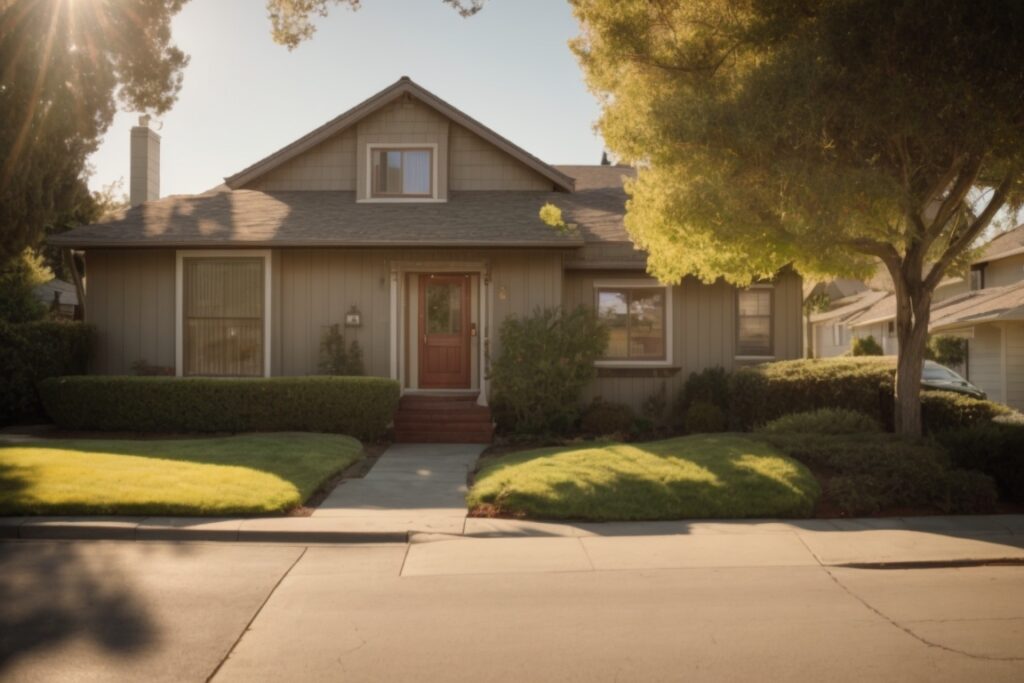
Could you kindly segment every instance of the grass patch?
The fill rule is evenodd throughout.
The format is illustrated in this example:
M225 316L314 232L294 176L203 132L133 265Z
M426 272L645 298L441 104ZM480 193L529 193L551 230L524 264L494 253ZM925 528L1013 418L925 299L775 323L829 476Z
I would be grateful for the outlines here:
M497 458L483 466L466 498L470 509L490 510L503 515L536 518L606 521L697 518L810 517L820 490L814 476L801 464L767 443L735 434L702 434L642 444L601 443L579 447L555 447L518 452Z
M361 442L346 436L309 433L269 433L210 438L149 440L57 439L0 447L0 515L75 514L175 515L211 516L215 515L280 513L300 505L327 479L362 457Z

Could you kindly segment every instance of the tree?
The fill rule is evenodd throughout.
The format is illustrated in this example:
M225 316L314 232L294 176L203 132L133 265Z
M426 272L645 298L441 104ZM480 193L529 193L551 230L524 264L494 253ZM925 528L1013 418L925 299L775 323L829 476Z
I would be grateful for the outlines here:
M316 17L326 17L329 13L331 6L344 6L357 11L361 6L361 0L267 0L267 8L272 28L272 35L275 41L285 46L290 50L295 48L302 42L312 37L316 30L312 20ZM483 6L484 0L442 0L443 3L452 7L463 17L468 17L477 13Z
M187 57L171 43L170 22L186 0L0 0L0 265L20 257L26 248L38 248L45 234L94 219L98 209L87 188L87 157L96 149L119 104L134 110L162 114L172 106L180 88Z
M721 276L740 286L771 276L790 263L806 276L866 275L880 262L895 282L899 347L896 425L901 434L920 434L920 381L932 296L943 275L967 256L971 246L1003 205L1021 206L1024 141L1024 4L1013 0L931 2L923 0L571 0L583 34L572 43L590 86L603 103L599 127L612 153L641 168L631 185L626 225L635 242L650 253L649 270L663 281L676 282L689 273L709 282ZM968 192L984 189L984 202L968 207Z

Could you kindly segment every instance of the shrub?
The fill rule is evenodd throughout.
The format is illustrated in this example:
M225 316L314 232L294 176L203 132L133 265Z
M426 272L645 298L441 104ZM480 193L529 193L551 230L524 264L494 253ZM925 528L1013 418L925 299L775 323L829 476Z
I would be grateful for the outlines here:
M39 320L45 316L47 311L47 306L36 298L34 288L38 285L46 282L53 277L53 273L46 268L41 257L36 254L30 249L26 249L23 253L0 266L0 321L17 324Z
M681 409L683 413L694 403L699 401L712 404L724 411L728 411L729 403L729 391L730 375L723 367L717 366L705 369L700 372L692 372L687 379L682 388L680 398Z
M881 345L875 340L872 335L862 338L855 338L852 343L851 350L851 354L856 357L861 356L880 356L884 355L884 351Z
M767 433L786 433L847 434L881 432L881 425L875 419L863 413L847 409L823 408L817 410L787 415L776 419L762 426L759 431Z
M1010 415L1013 410L1004 405L990 401L977 399L957 393L945 391L926 391L921 393L923 430L927 433L935 433L948 430L968 427L976 424L991 423L995 417Z
M492 363L489 377L492 383L494 414L500 428L505 432L538 434L566 432L575 422L582 391L597 375L594 363L603 353L608 341L607 328L601 323L592 309L580 307L567 313L559 309L538 309L529 317L506 319L500 330L500 353Z
M320 357L318 365L319 372L326 375L347 376L359 376L365 374L362 349L356 340L352 340L347 346L339 324L333 324L326 328L322 335L320 346Z
M962 366L966 360L967 352L967 343L965 339L957 337L938 335L929 338L925 352L925 358L932 360L943 365L955 367Z
M36 384L44 378L85 372L91 349L92 329L83 323L52 321L38 321L18 324L0 323L0 425L45 419Z
M139 359L131 364L132 371L138 376L175 376L175 368L168 366L162 366L151 364L145 359Z
M1024 425L1013 421L1015 416L999 417L989 423L981 423L965 428L937 433L936 438L956 466L984 473L994 478L1001 497L1012 502L1024 503Z
M776 362L740 369L733 373L729 383L729 413L739 428L749 429L788 414L811 411L821 408L838 408L857 411L876 418L884 425L891 423L892 407L892 389L895 364L892 358L861 357L857 358L809 359Z
M384 434L397 406L399 395L398 383L390 379L371 377L288 377L253 379L85 376L46 379L39 386L46 410L55 423L63 429L171 433L200 432L301 431L343 433L365 440L378 439Z
M725 431L727 427L727 420L724 412L718 405L705 401L695 401L687 409L684 416L684 425L686 432L691 434L700 433L712 433Z
M621 435L628 435L633 428L636 419L633 410L627 405L611 402L607 402L600 398L596 398L583 412L580 422L580 431L584 434L592 436Z
M860 515L898 508L932 508L947 512L961 511L980 512L991 511L995 503L996 491L994 482L989 477L975 477L952 468L949 460L942 448L926 441L906 439L885 433L829 436L796 434L766 434L765 439L792 457L806 464L826 479L825 500L843 514Z

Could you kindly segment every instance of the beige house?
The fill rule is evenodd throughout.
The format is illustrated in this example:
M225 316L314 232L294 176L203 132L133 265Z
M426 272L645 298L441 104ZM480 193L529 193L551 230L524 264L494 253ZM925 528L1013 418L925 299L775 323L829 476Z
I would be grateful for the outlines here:
M398 82L278 151L226 179L224 186L200 195L157 198L153 154L159 154L159 137L142 124L133 131L133 191L146 200L108 221L55 236L50 243L83 252L87 260L85 314L100 336L92 368L95 373L128 374L136 361L172 369L179 376L269 376L317 374L321 338L333 324L362 346L367 374L395 378L405 393L458 394L488 404L488 360L501 352L498 331L505 320L545 307L594 306L612 329L612 340L589 394L637 406L663 388L672 395L692 370L802 356L801 279L789 271L770 282L741 291L722 282L707 286L689 278L678 285L664 286L646 274L646 255L634 249L623 226L626 196L622 184L634 171L618 166L551 166L404 77ZM557 232L538 218L546 202L560 207L572 231Z

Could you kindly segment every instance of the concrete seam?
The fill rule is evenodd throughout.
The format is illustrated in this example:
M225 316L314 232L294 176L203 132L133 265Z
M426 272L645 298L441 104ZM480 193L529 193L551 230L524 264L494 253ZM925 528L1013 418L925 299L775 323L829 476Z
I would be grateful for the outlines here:
M576 540L589 564L592 571L597 571L596 566L593 561L587 550L582 537L576 537Z
M1002 657L976 654L931 641L915 633L912 629L897 622L854 592L839 580L827 566L822 565L822 568L829 577L838 587L873 613L890 624L926 646L974 659L988 661L1024 661L1024 657Z
M251 627L273 595L290 573L301 560L309 549L308 547L303 547L302 551L299 555L275 583L264 599L256 610L239 635L214 669L205 680L209 683L219 672Z

